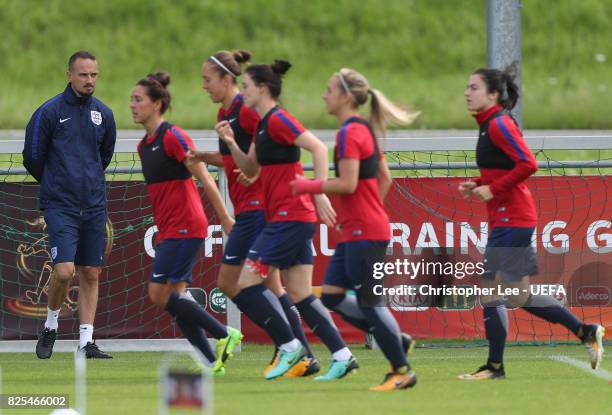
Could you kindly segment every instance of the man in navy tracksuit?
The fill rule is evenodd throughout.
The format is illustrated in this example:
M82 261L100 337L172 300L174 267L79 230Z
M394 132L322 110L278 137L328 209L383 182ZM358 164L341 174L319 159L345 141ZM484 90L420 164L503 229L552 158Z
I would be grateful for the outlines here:
M35 111L27 127L23 154L24 166L40 184L40 207L44 214L49 236L50 251L54 266L48 289L48 313L44 329L39 335L36 350L37 356L42 359L50 358L57 333L60 308L68 293L70 282L76 270L79 275L78 307L80 323L80 350L89 358L112 358L100 350L93 340L93 326L98 298L98 283L104 252L107 215L106 202L106 189L104 173L112 158L116 137L116 127L112 112L107 106L93 96L98 75L98 66L95 56L88 52L80 51L70 56L67 74L69 83L64 91L46 102Z

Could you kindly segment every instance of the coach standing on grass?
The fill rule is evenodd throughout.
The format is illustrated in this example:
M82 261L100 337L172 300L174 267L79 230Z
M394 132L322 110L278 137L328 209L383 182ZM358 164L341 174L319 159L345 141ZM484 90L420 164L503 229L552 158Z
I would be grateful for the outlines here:
M47 101L35 111L27 127L23 154L24 166L40 184L40 207L43 211L48 230L52 261L54 265L48 288L48 313L43 332L39 334L36 349L37 356L42 359L50 359L58 328L58 317L62 304L68 293L70 282L76 270L79 276L78 310L80 322L80 350L84 352L87 358L112 358L100 350L93 340L93 326L98 300L98 279L101 272L105 242L105 228L107 219L106 190L104 171L112 159L116 137L116 128L112 111L100 101L93 96L98 75L98 66L95 56L85 51L78 51L69 58L67 75L69 83L64 91Z

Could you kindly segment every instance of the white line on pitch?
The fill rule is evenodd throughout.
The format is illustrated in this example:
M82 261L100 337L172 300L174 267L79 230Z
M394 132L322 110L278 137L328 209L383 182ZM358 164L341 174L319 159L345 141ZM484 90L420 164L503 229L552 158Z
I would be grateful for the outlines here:
M558 361L569 364L582 370L594 376L607 381L612 381L612 373L604 369L600 368L593 370L589 364L585 362L577 360L567 356L550 356L550 360Z

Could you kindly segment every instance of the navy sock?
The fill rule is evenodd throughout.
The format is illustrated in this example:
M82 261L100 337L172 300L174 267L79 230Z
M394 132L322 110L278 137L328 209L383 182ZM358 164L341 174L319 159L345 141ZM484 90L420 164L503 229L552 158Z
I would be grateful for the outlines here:
M370 332L370 325L365 315L359 306L356 297L352 295L340 294L322 294L321 301L326 307L341 315L344 320L361 330L365 332Z
M277 346L287 343L293 340L295 337L278 301L278 298L261 284L257 284L243 289L233 300L242 311L253 321L258 325L263 328L274 341Z
M176 317L190 322L204 329L211 334L215 338L219 340L228 336L227 327L222 324L216 319L206 312L191 296L188 292L180 295L176 292L172 292L166 306L166 310Z
M235 297L231 299L236 305L240 311L246 315L250 320L267 333L267 329L263 322L258 320L254 317L247 304L246 305L239 293ZM277 350L280 346L275 338L269 336L274 344Z
M313 357L313 353L307 340L302 326L299 312L296 307L292 302L286 293L279 297L278 298L280 303L289 322L294 335L300 341L307 351L309 357Z
M507 309L502 301L498 301L484 305L483 311L486 336L489 343L489 353L488 362L499 363L499 364L503 363L503 357L508 327Z
M185 337L194 347L198 349L207 360L212 364L217 359L203 331L200 327L180 318L176 318L176 322Z
M372 332L379 346L391 364L394 370L404 366L409 366L402 346L399 327L395 319L388 309L383 307L364 307L362 310L373 330Z
M346 347L346 346L333 322L331 316L328 311L318 298L312 294L295 305L304 319L313 332L322 340L329 350L333 353Z
M577 335L582 324L575 315L562 305L552 296L535 295L531 295L523 307L524 310L536 316L552 323L556 323L561 324Z

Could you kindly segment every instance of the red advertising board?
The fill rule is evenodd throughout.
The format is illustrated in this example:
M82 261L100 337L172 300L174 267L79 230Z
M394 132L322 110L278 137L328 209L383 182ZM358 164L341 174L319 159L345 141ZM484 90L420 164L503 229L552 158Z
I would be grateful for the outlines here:
M568 305L582 318L612 326L612 203L606 201L610 184L608 176L537 176L527 182L537 199L539 222L533 243L537 251L540 274L531 281L538 290L546 289ZM109 220L107 225L105 266L102 273L95 329L97 338L173 338L181 335L166 313L156 309L148 300L146 286L151 271L155 230L146 190L142 182L109 182ZM484 205L476 201L462 201L456 189L460 178L396 178L386 203L392 225L392 238L386 262L407 261L414 263L481 261L488 229ZM2 295L0 314L0 339L33 339L46 315L46 289L52 267L44 222L37 208L38 185L26 183L2 183L0 209L0 284ZM483 338L482 313L475 297L456 295L428 295L419 292L413 295L389 296L389 304L403 329L420 339L439 338ZM194 296L213 314L223 321L225 317L225 298L214 286L222 249L222 233L210 206L205 206L209 219L209 236L194 270ZM521 310L512 310L510 314L510 340L544 340L572 338L565 329L538 320ZM385 286L404 285L440 287L445 285L468 286L478 280L473 277L459 277L456 268L452 274L411 277L394 273L385 275ZM317 293L335 245L335 231L319 224L313 243L315 257L314 286ZM78 283L76 279L62 310L60 325L60 338L74 338L78 331L77 303ZM267 336L244 317L242 323L247 341L268 342ZM334 316L347 342L362 341L364 335Z

